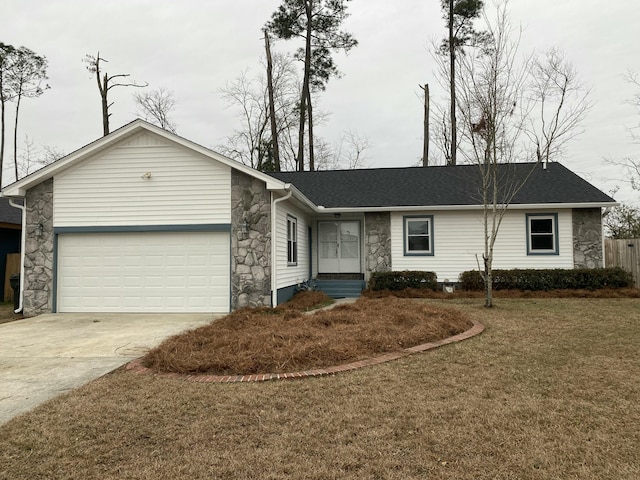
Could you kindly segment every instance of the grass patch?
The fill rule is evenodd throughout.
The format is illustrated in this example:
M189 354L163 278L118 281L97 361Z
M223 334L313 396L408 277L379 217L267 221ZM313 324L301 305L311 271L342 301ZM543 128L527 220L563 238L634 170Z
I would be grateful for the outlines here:
M354 303L339 305L329 310L319 311L309 315L302 312L315 300L322 300L320 292L307 292L281 307L239 310L213 323L170 338L143 357L143 365L160 372L197 373L232 375L292 372L338 365L445 338L469 329L472 325L466 316L453 309L393 297L382 299L361 299Z
M485 333L472 339L393 362L332 377L310 378L302 381L231 384L193 383L178 379L116 372L52 401L0 427L0 479L195 479L405 479L474 480L478 479L563 480L640 479L638 448L640 444L640 301L633 299L503 299L492 309L484 309L476 299L446 301L423 300L427 305L452 305L486 325Z

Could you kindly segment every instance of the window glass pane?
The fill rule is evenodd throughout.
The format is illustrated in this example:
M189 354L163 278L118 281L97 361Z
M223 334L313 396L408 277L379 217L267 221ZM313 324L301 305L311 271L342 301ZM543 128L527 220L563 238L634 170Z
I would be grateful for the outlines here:
M408 251L430 251L430 242L428 236L412 236L408 238Z
M343 241L340 246L340 252L341 258L358 258L358 241Z
M532 250L554 250L554 246L553 235L532 235L531 240L531 246Z
M320 242L337 242L338 234L337 225L332 223L319 223L319 232L318 234Z
M531 229L531 233L553 233L553 224L552 219L530 219Z
M320 258L326 259L333 258L337 258L337 244L332 242L322 242L319 244Z
M429 222L426 220L408 220L407 225L408 235L429 235Z

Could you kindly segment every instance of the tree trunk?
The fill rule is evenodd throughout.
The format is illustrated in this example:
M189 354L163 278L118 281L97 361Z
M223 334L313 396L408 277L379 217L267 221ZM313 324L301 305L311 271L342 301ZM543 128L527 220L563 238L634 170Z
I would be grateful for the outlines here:
M484 264L485 262L485 302L484 306L487 308L493 308L492 293L492 266L491 268L492 258L486 258Z
M430 106L430 102L429 85L425 83L424 90L424 129L423 152L422 163L424 168L428 166L429 146L429 124Z
M17 135L19 114L19 110L22 92L22 88L16 95L16 108L15 113L14 134L13 142L14 142L13 148L14 164L15 176L15 180L18 181L19 177L18 172L17 149Z
M108 84L107 86L108 78L107 73L105 73L103 83L100 87L100 82L99 71L97 74L99 88L100 90L102 107L103 129L103 136L109 135L109 118L108 107L109 109L108 100Z
M456 110L455 68L455 54L454 31L454 0L449 0L449 16L448 20L449 36L450 75L450 100L451 140L451 157L449 163L450 165L455 166L457 161L456 159L457 153L457 133Z
M309 150L309 171L314 171L315 169L314 142L313 144L313 109L311 101L311 92L309 88L308 93L307 103L308 115L308 128Z
M307 24L305 43L305 52L304 73L300 104L300 122L298 136L299 141L298 150L298 157L297 162L299 171L304 171L304 139L305 121L307 113L307 101L310 96L309 90L311 59L311 45L313 29L312 28L312 0L305 0L305 8Z
M0 135L0 190L2 187L2 183L4 159L5 137L5 102L4 97L0 100L1 108L0 116L1 114ZM2 87L2 83L0 79L0 90Z
M272 70L273 70L268 30L264 29L265 41L265 45L267 64L267 81L269 105L269 112L270 120L272 156L273 169L277 172L281 171L279 152L279 148L277 126L275 112Z

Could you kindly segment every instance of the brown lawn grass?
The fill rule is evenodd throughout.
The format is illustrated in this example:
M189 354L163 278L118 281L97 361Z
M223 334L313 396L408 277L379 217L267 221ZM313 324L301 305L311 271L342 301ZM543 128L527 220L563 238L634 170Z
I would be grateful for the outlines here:
M213 323L170 338L143 357L143 365L160 372L197 373L232 375L293 372L338 365L446 338L472 328L472 322L458 310L395 297L380 299L360 299L355 303L339 305L334 308L307 314L302 312L315 305L327 303L328 298L319 292L303 292L281 307L239 310Z
M366 479L519 480L637 480L640 476L640 349L640 299L500 299L494 309L483 309L477 299L446 301L487 326L482 336L396 361L339 375L293 381L233 384L194 383L175 378L134 375L119 371L50 402L0 427L0 479L286 479ZM444 305L443 301L423 300L427 305Z

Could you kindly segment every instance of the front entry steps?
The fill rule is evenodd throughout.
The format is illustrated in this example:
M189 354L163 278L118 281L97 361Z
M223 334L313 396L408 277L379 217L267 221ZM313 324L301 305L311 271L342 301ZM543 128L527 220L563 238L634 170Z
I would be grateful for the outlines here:
M329 296L333 298L356 298L360 296L366 285L364 280L360 279L324 279L318 278L315 283L315 287Z

